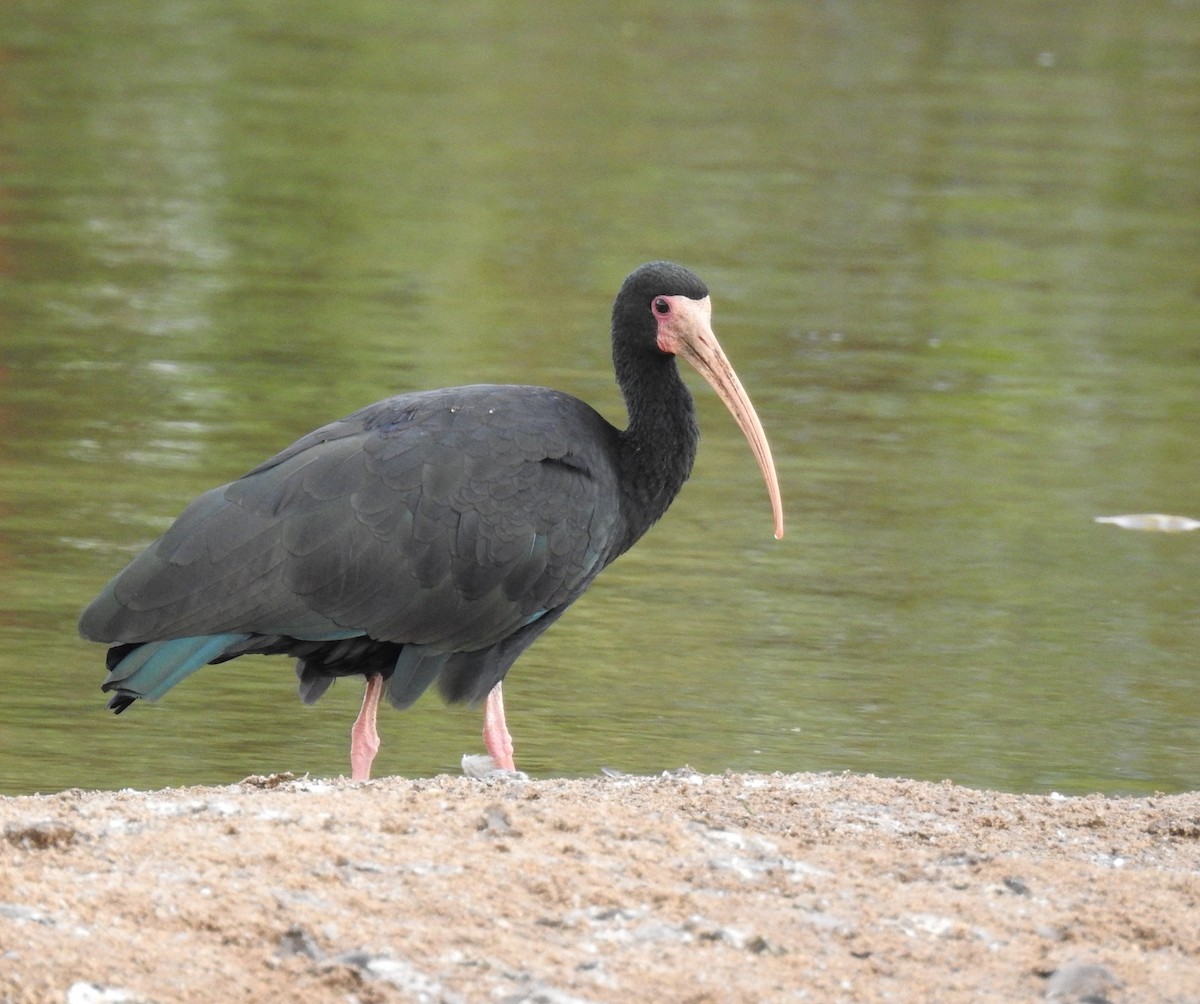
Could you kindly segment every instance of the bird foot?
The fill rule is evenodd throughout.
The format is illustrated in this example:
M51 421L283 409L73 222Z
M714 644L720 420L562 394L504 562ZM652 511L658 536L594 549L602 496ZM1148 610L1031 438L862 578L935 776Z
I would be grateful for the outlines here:
M487 754L464 754L461 763L462 770L465 776L481 780L502 780L523 781L530 780L525 772L515 769L497 768L492 757Z

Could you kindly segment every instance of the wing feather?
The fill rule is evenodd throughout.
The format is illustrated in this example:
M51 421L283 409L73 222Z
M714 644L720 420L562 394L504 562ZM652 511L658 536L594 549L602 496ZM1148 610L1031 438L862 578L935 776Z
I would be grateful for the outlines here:
M432 652L469 652L496 645L546 613L570 603L614 553L620 534L617 475L609 454L616 433L597 413L571 397L542 389L479 386L390 398L308 435L237 481L199 496L167 532L112 582L83 615L80 631L93 640L121 642L232 632L318 638L353 629L378 640L426 646Z

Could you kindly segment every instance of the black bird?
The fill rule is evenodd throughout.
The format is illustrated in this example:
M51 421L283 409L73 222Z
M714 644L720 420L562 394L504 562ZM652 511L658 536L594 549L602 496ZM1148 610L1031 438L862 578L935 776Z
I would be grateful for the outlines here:
M139 698L153 701L200 667L252 653L295 656L300 697L311 704L340 676L363 675L367 682L362 708L352 730L352 777L366 780L379 743L374 721L383 689L394 707L405 709L435 680L447 701L485 702L484 741L496 769L514 770L512 741L505 724L501 682L516 658L578 598L600 571L629 548L661 517L691 472L699 438L693 403L675 364L677 354L692 364L720 395L749 441L768 486L777 538L783 535L782 505L770 450L754 409L711 330L708 289L695 274L675 264L653 261L627 276L611 313L613 362L630 421L622 432L574 396L535 386L475 385L397 395L318 429L237 480L197 497L166 532L111 581L82 613L78 630L85 639L110 644L102 691L114 693L108 706L118 714Z

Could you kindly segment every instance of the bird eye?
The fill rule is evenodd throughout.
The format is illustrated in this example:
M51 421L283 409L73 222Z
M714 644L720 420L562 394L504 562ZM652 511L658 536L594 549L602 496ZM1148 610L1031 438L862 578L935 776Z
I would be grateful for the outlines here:
M653 309L657 314L664 315L670 312L670 304L664 297L657 297L653 303Z

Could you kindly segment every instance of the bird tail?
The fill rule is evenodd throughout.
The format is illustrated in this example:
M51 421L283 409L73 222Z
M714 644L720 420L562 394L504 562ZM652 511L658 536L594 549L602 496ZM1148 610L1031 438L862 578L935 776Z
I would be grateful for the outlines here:
M107 706L118 714L137 699L156 700L186 677L206 664L218 659L232 646L247 639L249 635L238 633L186 637L133 645L118 645L110 649L108 659L109 673L101 687L103 692L116 691Z

